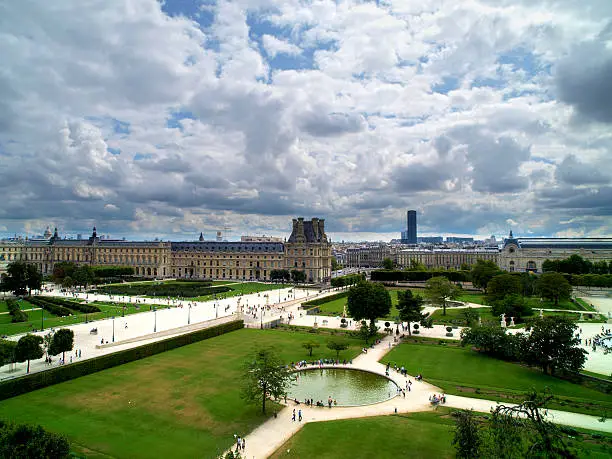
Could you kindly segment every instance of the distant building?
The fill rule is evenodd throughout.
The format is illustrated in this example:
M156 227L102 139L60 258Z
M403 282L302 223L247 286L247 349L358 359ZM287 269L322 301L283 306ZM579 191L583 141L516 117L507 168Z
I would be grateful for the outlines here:
M417 215L416 210L409 210L407 213L407 225L406 244L417 244Z
M418 237L417 239L419 243L434 244L439 244L443 243L443 237L441 236L431 236L429 237Z
M248 236L241 236L241 242L283 242L283 239L279 237L265 236L250 236L246 235Z
M461 237L450 236L446 237L446 242L451 243L464 244L471 243L469 244L474 243L474 238L472 237Z
M471 266L478 260L491 260L498 264L499 256L499 248L490 249L486 248L474 249L451 249L436 248L432 249L409 249L401 250L397 256L397 263L400 268L409 268L415 264L422 264L429 269L435 268L452 269L459 269L463 265Z

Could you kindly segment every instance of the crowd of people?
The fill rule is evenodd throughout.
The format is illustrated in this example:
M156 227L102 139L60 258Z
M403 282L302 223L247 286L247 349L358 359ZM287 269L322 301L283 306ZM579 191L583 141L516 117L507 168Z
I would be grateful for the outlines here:
M597 352L597 347L601 347L605 355L612 351L612 329L606 329L603 325L601 328L601 332L595 335L589 339L585 339L585 346L591 347L593 352Z

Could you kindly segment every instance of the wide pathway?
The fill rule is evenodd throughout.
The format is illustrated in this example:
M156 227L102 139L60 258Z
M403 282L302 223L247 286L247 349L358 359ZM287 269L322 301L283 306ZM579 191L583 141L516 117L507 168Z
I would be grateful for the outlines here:
M273 453L307 423L342 419L357 418L423 411L434 409L429 400L430 395L443 393L440 389L423 381L416 381L412 375L405 377L392 370L389 377L401 388L405 388L408 381L412 381L411 390L405 397L400 394L389 400L375 404L357 407L308 407L302 403L298 405L290 401L288 405L279 412L277 417L273 417L246 436L246 449L244 457L258 459L269 457ZM377 373L381 375L385 375L385 366L378 361L395 346L394 337L388 336L366 354L362 354L354 359L352 365L347 365L348 368L360 369ZM612 422L599 422L597 417L548 409L548 415L551 420L557 423L588 429L612 432ZM494 401L446 395L446 406L463 409L472 409L482 412L489 412L497 406L498 402ZM303 422L291 422L293 409L302 409Z

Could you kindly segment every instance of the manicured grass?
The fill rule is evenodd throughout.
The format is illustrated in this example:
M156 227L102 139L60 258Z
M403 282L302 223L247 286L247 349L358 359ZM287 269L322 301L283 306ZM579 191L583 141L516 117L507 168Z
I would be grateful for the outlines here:
M468 292L463 292L457 299L457 301L467 302L472 303L484 305L488 304L485 297L484 293Z
M234 442L233 433L246 434L268 418L278 407L270 402L268 416L261 416L259 405L247 405L240 397L243 364L258 346L271 346L287 362L310 358L301 344L309 340L318 341L322 346L314 350L313 359L335 357L335 353L324 346L330 334L266 330L244 329L39 390L0 402L0 418L14 421L39 424L52 431L65 434L77 449L86 453L88 457L106 455L118 458L185 457L215 457ZM350 338L351 348L341 353L340 358L352 358L360 353L363 342Z
M273 454L270 458L304 458L333 459L344 458L359 459L407 457L414 458L455 458L455 451L451 443L454 432L454 420L449 417L446 410L433 413L417 413L312 423L307 424Z
M272 455L272 459L289 458L327 458L332 459L413 457L418 458L454 458L456 450L452 443L455 426L455 421L451 414L453 410L445 407L439 407L433 412L426 412L312 423L308 423ZM570 448L574 449L580 458L609 458L612 453L612 436L598 432L561 427L566 430L564 439ZM483 424L488 417L488 413L476 413L478 422Z
M390 362L407 368L410 375L422 374L425 380L441 388L447 393L496 400L521 401L524 393L533 388L541 390L548 386L555 396L555 402L549 407L564 410L596 415L608 414L612 413L612 399L609 395L581 385L543 374L538 370L492 358L456 345L411 344L403 343L384 357L383 363Z
M268 284L253 282L248 282L244 283L233 283L227 286L232 289L230 291L215 295L206 295L193 298L193 300L200 301L208 301L217 298L227 298L237 296L243 294L248 294L264 292L293 287L292 285L286 284ZM270 303L278 301L278 293L275 297L273 291L270 295ZM281 300L285 298L281 296ZM265 301L265 297L264 299L261 301Z
M343 312L344 307L347 303L347 298L340 298L323 304L319 306L320 310L320 315L333 316L341 316ZM392 303L392 307L389 314L381 319L386 319L392 321L400 314L396 308L398 300L397 294L397 290L388 290L391 297Z
M18 304L19 304L21 310L25 310L30 309L33 307L30 303L24 300L18 300ZM8 306L6 301L2 300L0 300L0 312L8 312Z
M587 302L581 298L575 298L576 302L580 304L584 310L591 311L595 311L595 308L592 306Z

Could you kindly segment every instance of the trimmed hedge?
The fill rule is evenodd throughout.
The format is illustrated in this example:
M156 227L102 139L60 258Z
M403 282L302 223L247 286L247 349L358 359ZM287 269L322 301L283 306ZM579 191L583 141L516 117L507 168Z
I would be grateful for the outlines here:
M114 277L129 276L134 275L134 268L129 266L92 266L92 271L95 277L105 278L110 277Z
M156 284L150 283L144 284L110 285L97 288L97 293L103 293L113 295L130 295L157 296L164 297L169 296L194 297L228 292L234 290L227 286L211 286L209 282L191 282L183 284L175 282Z
M50 303L67 308L73 310L79 311L85 313L90 313L101 312L100 308L94 305L90 305L85 303L80 303L73 301L66 300L61 298L51 297L37 297L48 303Z
M433 277L442 276L448 279L452 282L470 282L470 271L448 271L444 270L436 271L394 271L378 270L371 272L371 280L383 282L388 281L426 281Z
M339 293L322 298L316 299L303 303L302 304L302 308L305 309L309 309L304 306L319 306L325 303L336 300L336 299L347 298L348 296L348 292L341 292L343 293Z
M19 304L15 299L9 299L6 301L9 313L12 317L10 322L16 323L21 322L25 322L28 320L28 316L25 312L20 309Z
M69 309L59 305L49 302L44 299L40 297L31 297L27 300L31 303L42 308L55 315L60 317L72 315L73 311Z
M340 287L352 285L357 283L361 281L361 280L365 280L365 274L351 274L343 276L332 278L330 282L332 287Z
M117 366L190 344L204 340L243 328L245 323L241 320L231 322L174 337L137 347L66 365L27 375L0 383L0 400L6 399L39 389Z

